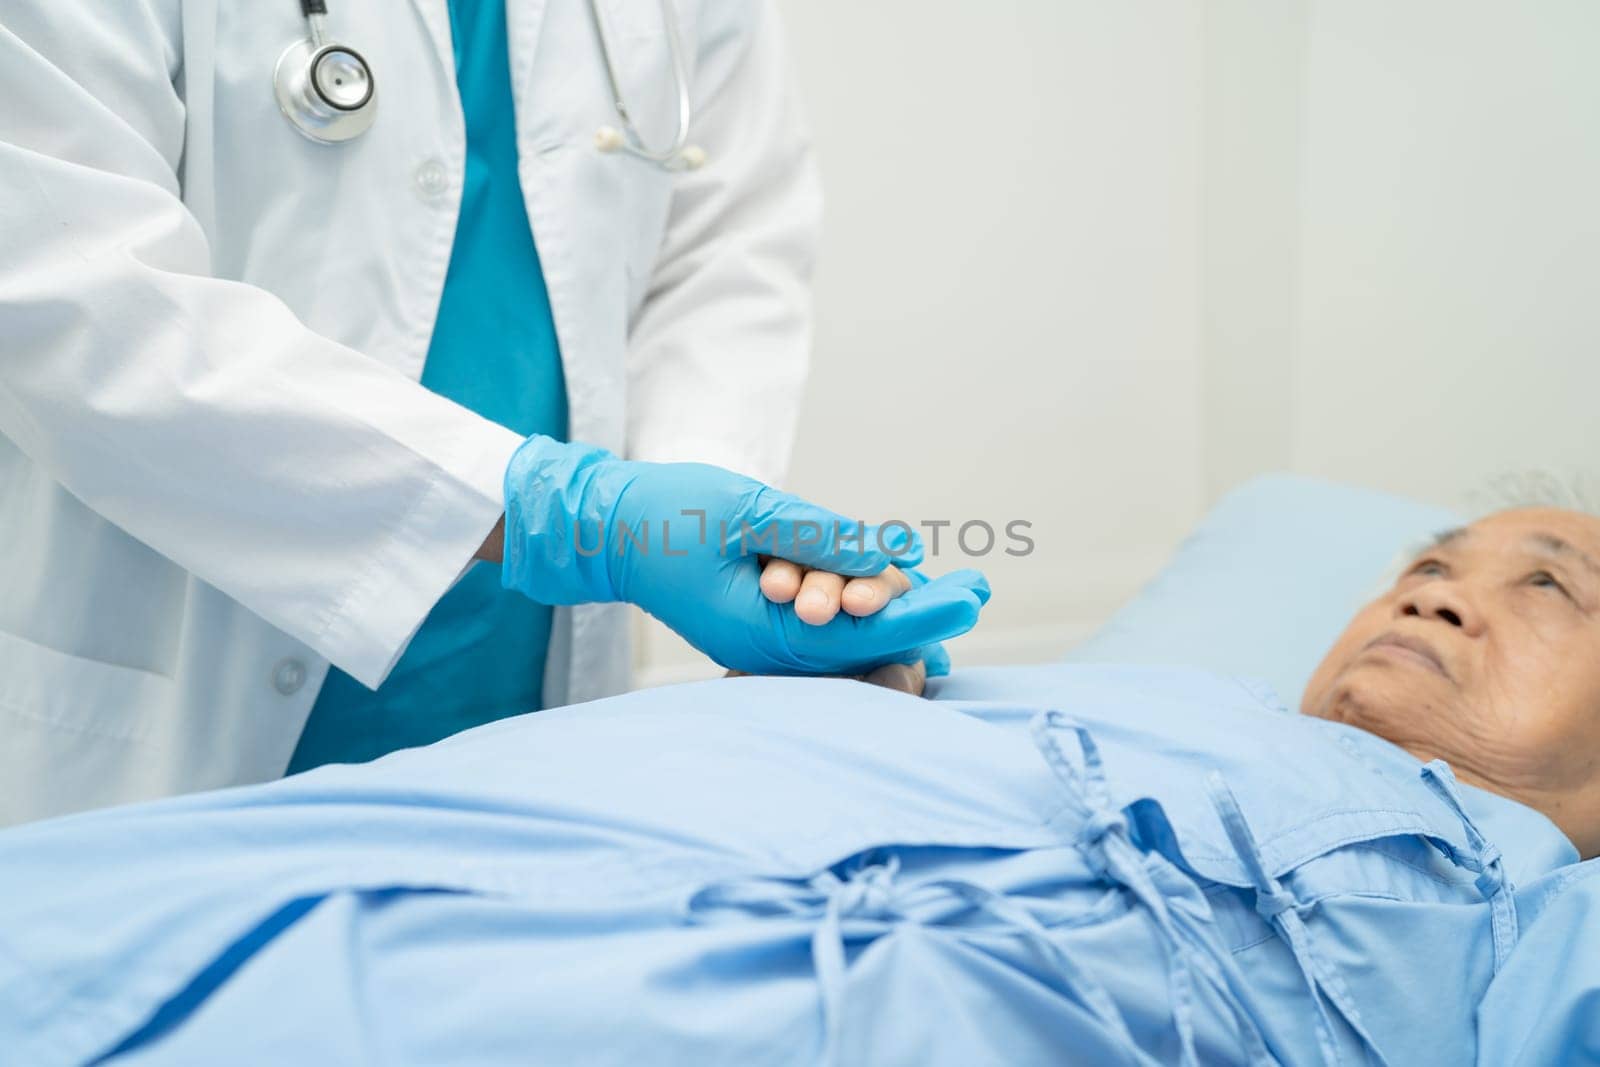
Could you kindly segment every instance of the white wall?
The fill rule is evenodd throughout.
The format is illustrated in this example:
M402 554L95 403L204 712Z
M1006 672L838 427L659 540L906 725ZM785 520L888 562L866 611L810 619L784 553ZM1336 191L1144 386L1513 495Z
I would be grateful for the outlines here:
M1294 463L1299 468L1453 504L1498 471L1538 465L1574 470L1600 462L1600 47L1600 5L1590 0L1542 0L1520 3L1479 0L1327 0L1313 6L1306 75Z
M1038 659L1056 654L1100 618L1164 557L1201 508L1197 305L1198 8L1157 0L790 0L782 5L828 195L814 364L789 487L853 515L921 520L1031 521L1038 549L1026 558L940 556L929 571L981 565L995 588L982 629L951 648L960 660ZM651 679L676 676L685 658L670 637L652 629L643 648Z
M1199 180L1202 218L1201 296L1206 494L1209 501L1254 473L1293 468L1295 366L1305 62L1309 0L1206 0L1202 151Z
M997 592L981 629L952 648L962 663L1039 659L1054 654L1140 584L1212 499L1257 471L1299 470L1460 506L1493 475L1530 467L1593 473L1600 450L1600 4L1587 0L935 0L785 0L784 10L830 196L815 361L790 487L849 512L907 518L1031 519L1039 547L1028 559L982 559ZM676 640L651 630L641 648L648 681L705 670Z
M1405 0L1210 0L1208 13L1204 215L1208 488L1213 493L1261 469L1290 469L1383 488L1453 507L1476 508L1491 502L1480 490L1505 474L1539 468L1582 482L1600 460L1595 414L1600 382L1600 6L1586 0Z

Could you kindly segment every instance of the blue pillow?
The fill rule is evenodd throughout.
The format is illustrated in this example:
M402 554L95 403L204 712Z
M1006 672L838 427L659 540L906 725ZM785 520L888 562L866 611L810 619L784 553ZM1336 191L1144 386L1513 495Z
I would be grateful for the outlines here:
M1297 476L1269 475L1251 480L1226 495L1179 548L1175 557L1147 587L1066 657L1068 662L1182 665L1265 680L1289 708L1295 709L1312 672L1357 609L1371 598L1399 555L1463 520L1449 512L1390 495Z

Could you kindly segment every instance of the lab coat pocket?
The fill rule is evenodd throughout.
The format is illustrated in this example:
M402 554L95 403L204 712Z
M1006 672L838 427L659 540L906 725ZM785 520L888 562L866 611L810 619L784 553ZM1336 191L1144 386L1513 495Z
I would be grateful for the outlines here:
M171 679L153 672L68 654L28 640L6 631L0 631L0 712L52 730L137 742L149 735L152 726L150 710L170 706Z
M156 673L65 653L0 630L0 826L171 792L166 780L173 755L184 747L174 735L183 732L172 711L176 703L173 680Z
M660 49L664 60L669 59L666 18L673 18L686 51L692 56L696 37L694 30L699 16L700 0L676 0L666 5L660 0L602 0L600 6L607 30L612 34Z
M170 790L161 786L175 749L163 745L172 741L173 681L155 673L64 653L0 630L0 826L156 795Z

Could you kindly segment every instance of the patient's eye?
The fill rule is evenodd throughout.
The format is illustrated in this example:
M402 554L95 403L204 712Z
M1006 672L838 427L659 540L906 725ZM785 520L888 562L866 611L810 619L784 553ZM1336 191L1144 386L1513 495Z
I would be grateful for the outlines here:
M1424 576L1428 577L1441 576L1447 574L1447 568L1440 560L1428 558L1415 562L1408 572L1406 576Z
M1552 588L1570 600L1574 599L1568 589L1548 571L1541 570L1535 572L1528 577L1529 584L1542 588Z

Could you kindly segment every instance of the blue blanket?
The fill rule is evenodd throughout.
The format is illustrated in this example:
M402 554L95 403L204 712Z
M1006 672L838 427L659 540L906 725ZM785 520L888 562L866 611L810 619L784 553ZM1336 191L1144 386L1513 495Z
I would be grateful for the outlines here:
M1518 968L1520 882L1555 900L1552 881L1583 870L1566 839L1537 812L1470 788L1367 733L1286 713L1258 688L1194 672L1060 666L957 673L924 701L846 681L748 678L653 690L491 725L368 765L328 767L280 782L77 816L0 832L0 1048L7 1063L214 1063L865 1064L1328 1062L1471 1063L1477 1052L1476 1009L1497 975Z

